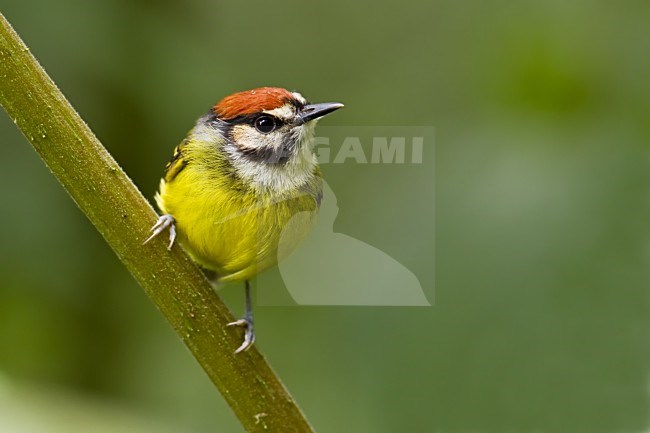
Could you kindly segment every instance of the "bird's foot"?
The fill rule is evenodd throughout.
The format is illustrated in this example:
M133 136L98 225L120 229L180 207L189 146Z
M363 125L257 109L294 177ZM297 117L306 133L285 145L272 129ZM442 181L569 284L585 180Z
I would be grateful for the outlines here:
M143 242L143 245L147 243L166 229L169 228L169 239L170 241L167 249L171 250L175 240L176 236L175 220L173 216L169 214L165 214L160 216L156 223L151 229L152 235Z
M250 349L253 345L255 340L255 336L253 326L253 322L252 317L246 316L234 322L228 323L227 327L228 326L237 326L244 327L245 329L244 341L240 346L234 353L237 354L243 351Z

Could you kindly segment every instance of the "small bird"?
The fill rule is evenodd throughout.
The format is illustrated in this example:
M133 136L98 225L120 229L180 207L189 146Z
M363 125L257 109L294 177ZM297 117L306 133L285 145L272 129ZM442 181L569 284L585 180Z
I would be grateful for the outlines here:
M151 229L152 233L145 243L169 229L169 250L177 238L195 262L217 283L243 281L245 285L246 309L243 318L227 325L245 327L244 341L235 353L249 349L255 340L250 292L250 279L262 271L275 265L283 257L278 257L278 244L282 241L282 251L292 251L307 234L314 222L322 196L322 177L314 151L314 129L317 119L342 107L341 103L311 104L299 93L276 87L263 87L226 96L200 118L188 135L174 151L173 157L167 165L155 198L162 215Z

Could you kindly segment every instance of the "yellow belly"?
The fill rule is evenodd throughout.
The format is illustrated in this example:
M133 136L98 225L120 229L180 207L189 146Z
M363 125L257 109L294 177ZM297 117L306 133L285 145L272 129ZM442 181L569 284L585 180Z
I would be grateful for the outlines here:
M248 280L258 273L276 264L283 257L278 257L278 243L282 237L282 251L292 251L307 234L314 221L318 206L314 188L301 193L280 196L268 193L257 194L251 190L243 189L228 181L211 182L206 179L196 182L201 173L195 173L188 166L171 182L162 181L160 191L156 199L161 210L175 218L179 241L198 264L205 268L217 272L219 282Z

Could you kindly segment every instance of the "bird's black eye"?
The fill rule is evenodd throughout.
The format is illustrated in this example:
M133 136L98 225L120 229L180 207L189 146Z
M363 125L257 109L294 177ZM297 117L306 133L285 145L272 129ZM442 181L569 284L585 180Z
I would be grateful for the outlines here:
M254 125L257 130L262 133L267 134L271 132L276 129L276 122L274 117L266 115L262 115L255 120Z

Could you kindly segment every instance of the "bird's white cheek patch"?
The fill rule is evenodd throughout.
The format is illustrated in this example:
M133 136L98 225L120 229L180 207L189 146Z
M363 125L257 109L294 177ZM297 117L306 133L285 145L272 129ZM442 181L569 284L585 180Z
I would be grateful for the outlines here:
M277 150L282 146L282 138L281 134L276 132L268 134L262 134L252 127L247 125L236 125L232 131L232 137L238 148L250 150L269 148Z
M252 160L241 151L248 149L253 150L260 150L264 147L278 149L283 145L282 133L261 134L251 127L246 125L238 125L233 128L232 136L235 146L226 146L226 150L229 154L233 165L240 176L258 190L269 190L280 193L292 191L309 181L314 175L314 168L317 164L316 158L309 144L314 127L305 125L296 128L291 132L298 145L296 151L292 154L287 162L282 164Z

